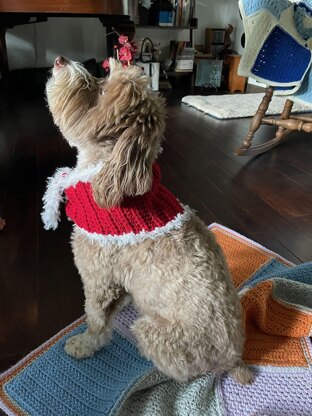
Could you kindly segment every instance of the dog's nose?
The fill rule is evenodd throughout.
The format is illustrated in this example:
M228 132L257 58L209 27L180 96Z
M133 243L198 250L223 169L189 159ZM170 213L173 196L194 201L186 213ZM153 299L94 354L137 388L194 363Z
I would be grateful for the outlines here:
M68 62L67 59L61 56L58 56L55 60L54 65L56 68L60 68L65 66Z

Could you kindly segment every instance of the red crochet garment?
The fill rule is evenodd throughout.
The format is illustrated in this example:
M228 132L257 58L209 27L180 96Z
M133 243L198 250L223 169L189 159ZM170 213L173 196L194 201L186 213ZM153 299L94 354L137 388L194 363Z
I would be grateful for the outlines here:
M179 214L185 211L178 201L170 191L160 184L160 170L158 165L154 163L153 170L153 182L151 190L143 195L139 196L125 198L120 206L117 206L110 209L100 208L93 199L92 190L90 183L80 182L64 190L67 198L66 209L67 216L77 225L81 228L91 233L116 236L131 233L137 234L143 231L149 232L154 230L158 227L162 227L175 218Z

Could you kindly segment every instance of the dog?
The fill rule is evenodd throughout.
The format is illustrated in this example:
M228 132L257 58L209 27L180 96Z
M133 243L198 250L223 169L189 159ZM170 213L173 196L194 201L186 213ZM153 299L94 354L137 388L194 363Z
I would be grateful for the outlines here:
M161 96L148 88L149 78L135 65L124 68L115 59L110 59L110 73L104 80L93 77L82 65L59 56L55 61L51 76L46 85L46 97L54 122L70 145L77 149L77 167L59 169L49 181L45 196L42 217L46 229L56 229L59 218L59 204L66 199L66 215L75 222L71 240L74 259L82 280L84 289L87 330L68 339L64 348L68 354L79 359L91 356L111 340L113 318L125 306L130 296L140 315L132 327L140 352L167 376L179 382L186 382L209 372L218 375L226 372L240 384L251 383L253 375L242 359L244 340L241 304L233 284L223 252L212 234L201 220L187 207L181 204L160 182L160 170L155 160L160 152L165 129L165 101Z

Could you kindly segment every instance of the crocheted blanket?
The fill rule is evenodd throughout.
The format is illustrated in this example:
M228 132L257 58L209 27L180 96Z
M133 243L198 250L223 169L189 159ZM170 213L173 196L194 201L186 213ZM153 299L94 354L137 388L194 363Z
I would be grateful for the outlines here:
M275 95L292 95L292 100L312 106L312 76L311 72L312 54L312 0L297 1L281 0L239 0L239 5L245 32L246 42L238 72L241 75L253 78L267 85L274 87Z
M130 327L137 314L132 306L127 307L117 317L114 324L115 331L112 342L93 357L85 360L76 360L66 355L63 349L66 338L85 329L84 317L72 324L36 350L0 377L0 407L9 415L54 416L114 416L166 416L175 415L244 416L259 415L310 416L312 407L312 351L310 338L312 325L312 263L294 266L274 253L238 234L214 223L211 228L225 251L237 290L241 293L247 336L244 355L245 361L251 365L255 374L255 382L249 386L238 385L225 375L214 380L210 373L187 384L180 384L168 379L156 370L151 363L139 355Z

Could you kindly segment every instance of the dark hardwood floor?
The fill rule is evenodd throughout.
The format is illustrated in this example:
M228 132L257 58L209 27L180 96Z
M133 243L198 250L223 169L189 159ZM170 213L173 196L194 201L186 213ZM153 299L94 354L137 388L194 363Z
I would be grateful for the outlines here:
M4 370L77 318L83 314L83 294L79 277L73 263L69 240L71 225L64 217L57 231L44 231L40 218L41 200L47 177L53 173L56 167L74 165L76 152L69 148L54 125L45 104L42 85L21 82L5 94L0 94L0 213L6 220L7 226L0 234L0 370ZM241 233L275 251L295 263L312 261L312 138L307 134L293 133L286 143L254 159L234 156L234 151L248 130L250 119L222 121L211 118L181 104L180 99L188 92L180 90L168 93L168 121L163 153L160 159L164 183L185 203L191 206L207 224L216 221ZM268 127L260 129L259 143L271 134Z

